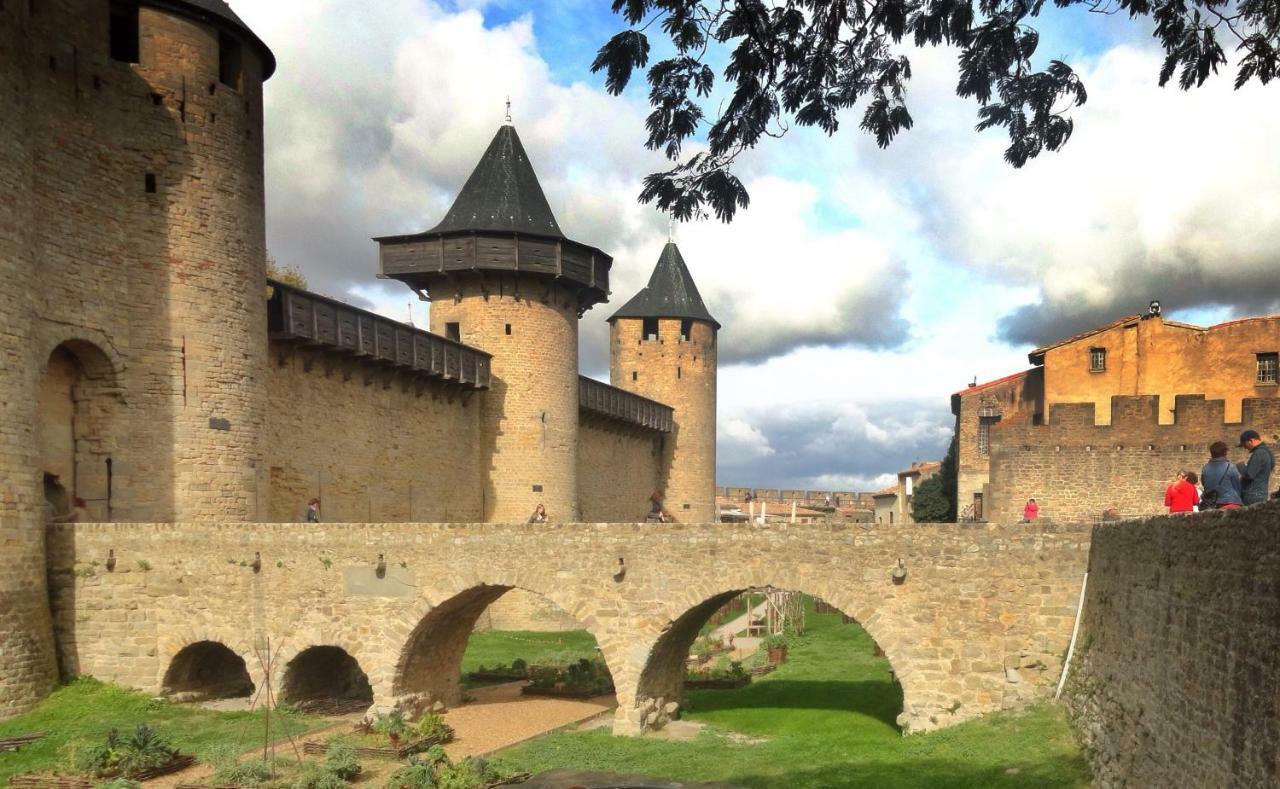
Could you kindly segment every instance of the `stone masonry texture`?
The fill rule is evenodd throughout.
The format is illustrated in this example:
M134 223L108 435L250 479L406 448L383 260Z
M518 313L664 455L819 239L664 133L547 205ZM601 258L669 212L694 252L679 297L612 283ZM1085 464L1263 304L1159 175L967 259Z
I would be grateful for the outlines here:
M688 340L681 337L681 319L658 319L658 339L645 339L641 319L620 318L612 321L610 328L610 380L613 385L672 406L676 425L675 431L665 439L663 485L666 510L680 522L705 522L715 519L717 332L711 323L692 320Z
M1049 425L1032 425L1028 420L1003 422L993 427L989 518L996 522L1018 520L1027 498L1037 498L1041 517L1060 521L1095 522L1111 509L1120 518L1164 513L1164 492L1179 470L1199 472L1209 458L1209 444L1220 439L1232 447L1232 461L1244 461L1247 451L1236 447L1239 434L1246 426L1258 430L1274 447L1280 437L1280 398L1245 399L1239 424L1224 420L1224 401L1184 395L1176 397L1176 422L1168 425L1158 424L1156 396L1113 398L1109 425L1096 425L1093 402L1052 405ZM1280 481L1280 474L1272 477L1272 490Z
M1087 530L973 525L851 526L813 525L784 527L713 524L575 524L534 526L477 524L55 524L49 527L51 595L62 666L67 670L157 693L173 657L190 643L218 641L245 659L255 684L263 682L253 649L268 638L282 649L280 667L311 646L338 646L355 658L370 680L378 708L424 700L459 701L458 661L481 612L512 587L544 597L596 636L619 690L615 732L638 733L643 726L637 712L655 696L670 700L682 695L683 658L714 598L767 584L817 595L858 620L884 649L904 690L903 725L910 731L936 728L1051 694L1074 622L1075 604L1089 548ZM908 570L904 584L895 584L890 575L900 557ZM114 571L105 569L114 550Z
M1280 785L1280 581L1280 504L1271 503L1233 512L1215 512L1100 525L1094 529L1087 590L1079 636L1064 697L1099 787L1272 787Z

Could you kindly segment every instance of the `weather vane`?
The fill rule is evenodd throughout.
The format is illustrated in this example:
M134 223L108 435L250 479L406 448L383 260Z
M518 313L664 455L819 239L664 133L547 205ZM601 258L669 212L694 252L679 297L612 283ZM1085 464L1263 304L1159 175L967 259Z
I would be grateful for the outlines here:
M511 101L509 95L508 95L505 102L506 106L506 113L505 120L509 125L512 121L511 110Z

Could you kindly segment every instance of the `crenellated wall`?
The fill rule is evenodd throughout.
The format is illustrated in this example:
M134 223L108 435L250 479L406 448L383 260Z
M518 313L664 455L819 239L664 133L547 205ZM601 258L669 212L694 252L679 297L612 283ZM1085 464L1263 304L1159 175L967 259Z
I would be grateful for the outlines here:
M1232 460L1243 461L1248 451L1236 447L1240 431L1249 427L1260 432L1266 442L1275 444L1280 436L1280 398L1245 399L1242 423L1226 422L1224 401L1180 394L1176 399L1174 424L1159 424L1157 396L1113 397L1110 425L1096 425L1094 403L1057 404L1050 408L1049 425L1032 425L1029 419L999 423L992 428L991 476L989 518L994 521L1017 521L1028 498L1036 498L1041 517L1057 521L1095 522L1111 509L1118 518L1164 513L1164 491L1181 469L1199 472L1209 458L1208 444L1221 440L1233 448Z
M1094 528L1086 599L1076 649L1064 697L1098 786L1274 787L1280 780L1280 580L1280 502L1231 512L1218 512L1102 525Z

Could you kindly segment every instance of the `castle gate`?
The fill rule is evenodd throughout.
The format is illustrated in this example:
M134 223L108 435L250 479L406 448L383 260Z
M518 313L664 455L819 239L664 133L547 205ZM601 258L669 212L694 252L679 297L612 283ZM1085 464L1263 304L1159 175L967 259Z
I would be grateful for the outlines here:
M470 632L483 609L512 587L543 595L578 620L597 640L617 686L616 733L638 733L643 727L641 708L650 698L679 699L685 655L703 622L734 591L769 585L815 595L856 619L885 651L904 693L901 723L907 732L936 728L1052 694L1070 636L1090 541L1085 527L957 525L800 525L559 524L542 526L475 524L234 524L53 524L48 533L52 605L62 669L159 693L176 657L189 661L193 645L221 644L244 660L254 686L264 682L259 655L268 639L277 651L275 688L303 682L286 671L329 652L371 688L374 705L385 708L410 697L453 704L460 699L459 664ZM905 577L894 577L900 559Z

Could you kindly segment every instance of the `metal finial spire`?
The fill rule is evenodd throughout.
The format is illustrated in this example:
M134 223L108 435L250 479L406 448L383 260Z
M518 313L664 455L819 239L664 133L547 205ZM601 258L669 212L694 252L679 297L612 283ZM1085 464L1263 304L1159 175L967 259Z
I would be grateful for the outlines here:
M512 124L511 105L511 101L509 95L508 95L505 102L506 106L505 122L508 124Z
M676 220L673 214L672 216L669 217L669 224L668 243L674 243L675 239L675 232Z

